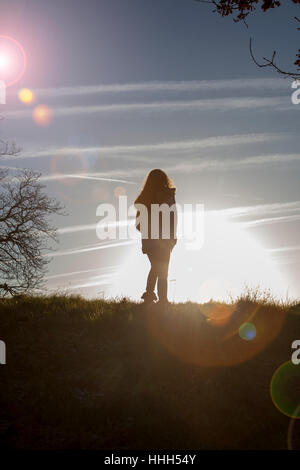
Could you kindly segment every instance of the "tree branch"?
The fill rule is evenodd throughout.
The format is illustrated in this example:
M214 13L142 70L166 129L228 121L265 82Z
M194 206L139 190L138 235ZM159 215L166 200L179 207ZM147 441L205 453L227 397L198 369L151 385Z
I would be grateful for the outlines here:
M250 38L249 45L250 53L251 57L256 65L260 68L271 67L276 70L276 72L286 77L290 77L296 79L300 77L300 73L294 72L288 72L283 70L279 67L277 65L275 62L275 58L277 53L274 49L271 59L270 59L263 57L264 62L266 63L259 63L255 57L253 52L252 43L252 38Z

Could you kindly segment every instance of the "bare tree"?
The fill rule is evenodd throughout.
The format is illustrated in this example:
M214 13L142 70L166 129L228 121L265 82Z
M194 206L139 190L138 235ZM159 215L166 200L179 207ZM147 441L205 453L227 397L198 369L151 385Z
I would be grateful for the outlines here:
M51 199L44 191L44 186L39 183L40 174L28 169L23 169L12 175L5 169L0 169L0 294L4 296L8 294L13 295L24 293L41 286L46 267L50 259L43 256L43 251L49 247L49 240L57 241L55 228L51 225L48 219L52 214L63 214L61 205L55 199ZM0 156L15 155L19 150L16 145L0 140Z
M263 12L267 12L268 10L280 7L282 2L275 0L194 0L200 3L212 4L216 8L212 11L224 17L232 16L235 23L241 21L248 27L246 20L248 16L253 13L259 6ZM274 50L270 58L263 57L262 61L258 61L253 52L253 40L251 37L249 47L251 56L256 65L261 68L270 67L280 74L286 77L290 77L296 79L300 78L300 48L296 54L296 59L293 65L295 69L288 71L279 66L276 61L278 51ZM300 4L300 0L291 0L289 1L295 4ZM298 22L300 21L296 16L294 19ZM300 28L296 29L300 30Z

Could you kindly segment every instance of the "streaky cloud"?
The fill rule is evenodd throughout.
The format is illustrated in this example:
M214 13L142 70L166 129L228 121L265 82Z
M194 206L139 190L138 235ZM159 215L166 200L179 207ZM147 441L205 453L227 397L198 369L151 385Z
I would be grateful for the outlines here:
M88 174L65 174L61 173L63 174L57 174L41 176L40 179L42 181L51 181L55 180L74 179L94 180L98 181L115 182L126 184L136 185L137 183L126 180L101 177L95 175L95 176Z
M102 271L108 272L117 270L120 266L121 265L110 265L112 266L107 266L100 268L96 268L85 270L73 271L56 274L51 275L47 276L44 277L45 280L49 280L63 278L68 277L95 272L104 272Z
M58 251L54 252L46 253L45 252L44 257L56 257L69 255L78 254L94 251L119 247L135 244L137 242L134 240L130 240L128 241L116 242L112 243L96 244L93 246L85 247L87 246L71 249Z
M239 223L242 227L249 228L257 226L261 226L265 225L283 223L289 223L296 222L300 221L300 214L294 214L296 215L281 216L277 217L273 217L258 219L246 222Z
M127 160L130 158L136 161L147 161L144 153L158 153L159 158L161 158L160 152L174 152L191 151L199 149L227 146L232 146L252 144L282 139L289 136L285 133L252 133L248 134L219 135L198 139L193 139L177 141L171 141L156 143L133 145L94 146L90 147L51 147L44 149L34 149L9 158L17 159L20 158L27 158L50 157L62 155L70 155L80 153L88 155L89 153L93 154L98 153L102 156L109 155L111 157L119 158L122 154Z
M295 245L297 246L288 246L284 247L274 248L267 250L271 253L278 254L287 252L296 251L300 250L300 245Z
M255 215L272 214L279 214L289 212L300 211L300 201L289 201L287 202L280 202L264 204L259 204L248 206L240 206L232 208L224 209L222 210L223 214L231 218L235 218L239 217Z
M62 117L86 115L106 113L137 112L148 112L163 111L168 112L184 110L193 111L220 111L246 109L273 109L279 106L285 106L287 99L286 95L276 97L249 97L204 99L192 100L161 101L146 103L124 103L112 104L90 105L55 107L52 108L55 118ZM32 110L12 110L6 112L6 119L23 119L32 117Z
M197 171L222 171L227 169L234 170L239 170L244 168L242 167L256 167L264 165L285 163L290 162L300 162L300 154L272 154L270 155L265 155L253 156L240 159L214 159L187 161L186 162L166 167L166 171L171 171L185 173L189 173Z
M64 97L101 94L143 92L147 93L165 91L202 91L217 90L231 90L258 89L279 90L287 88L287 83L283 79L277 78L269 78L259 78L247 79L243 78L219 80L201 80L179 81L158 81L144 82L128 83L102 84L81 86L50 88L41 88L33 90L36 96L45 98L52 97Z

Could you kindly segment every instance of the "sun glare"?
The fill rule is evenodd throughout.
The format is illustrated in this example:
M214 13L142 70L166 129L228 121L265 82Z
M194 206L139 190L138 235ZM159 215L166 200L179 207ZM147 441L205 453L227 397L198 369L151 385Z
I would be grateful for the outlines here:
M203 302L212 300L229 300L230 295L235 297L243 292L246 286L259 288L263 290L268 289L277 297L286 297L287 287L276 265L268 252L255 238L251 233L237 223L226 220L221 212L205 213L204 244L200 250L187 250L185 240L179 240L172 254L169 273L169 300L177 302L188 301ZM139 245L133 247L130 252L109 291L109 295L116 296L124 295L139 300L144 289L149 267L146 256L142 256Z
M0 67L1 69L6 68L7 68L7 67L9 63L8 57L4 54L0 54Z
M27 63L26 53L21 43L15 39L9 36L0 34L0 79L5 81L6 89L7 88L17 83L21 79L25 72Z

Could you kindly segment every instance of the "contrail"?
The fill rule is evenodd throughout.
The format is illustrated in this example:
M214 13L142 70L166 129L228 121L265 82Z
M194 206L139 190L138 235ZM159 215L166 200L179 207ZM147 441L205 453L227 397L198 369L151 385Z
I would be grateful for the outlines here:
M126 180L109 178L95 176L88 174L59 174L49 175L42 176L38 179L41 181L46 181L61 180L71 178L76 179L92 180L96 180L110 182L116 182L126 184L136 185L137 183Z
M116 84L104 84L80 86L51 88L41 88L33 90L37 97L62 97L114 93L125 93L140 92L149 93L163 91L191 92L195 91L224 90L243 90L256 89L278 90L287 89L291 85L284 80L279 78L267 78L261 78L247 79L241 78L229 80L218 80L164 81L159 81Z
M175 173L185 174L198 172L211 171L224 171L228 170L233 171L238 171L244 168L251 167L257 167L265 165L270 165L296 162L300 162L300 154L272 154L268 155L256 155L249 157L238 159L207 159L195 158L171 165L167 165L164 167L165 171ZM104 173L100 173L96 172L92 174L84 175L77 175L85 179L98 179L106 181L118 182L126 184L130 184L137 185L138 183L120 179L113 179L112 176L133 177L139 177L149 170L148 164L137 168L131 168L128 170L111 170ZM48 175L41 177L41 180L47 181L64 179L64 175Z
M103 285L109 284L111 280L107 279L106 280L98 281L87 282L83 284L79 284L74 286L68 286L72 289L75 289L91 287Z
M182 152L191 152L196 150L217 147L245 145L277 140L289 137L288 133L253 133L251 134L244 134L222 135L213 136L200 139L195 139L176 141L171 141L156 143L133 145L94 146L92 147L50 147L42 150L40 149L24 152L18 155L10 157L1 157L10 159L27 158L48 157L70 155L81 153L87 154L89 153L93 154L98 153L102 156L108 155L112 158L120 158L123 154L127 161L133 154L136 161L141 161L146 153L151 153L153 159L153 153L157 153L161 159L161 152L171 152L173 157L175 152L182 154Z
M111 265L113 266L108 266L101 268L96 268L85 270L76 271L68 272L57 274L46 276L44 278L45 280L49 280L67 277L94 272L112 271L116 270L121 266L119 265Z
M235 218L248 217L266 214L278 214L282 213L300 211L300 201L290 201L292 202L280 203L260 204L249 206L240 206L217 210L208 210L207 213L212 214L219 214L228 218ZM96 230L97 223L88 224L76 225L59 228L57 230L57 234L61 235L75 233L79 232ZM127 220L115 221L104 224L108 227L117 227L134 225L135 221L134 219L129 219ZM87 245L86 248L98 247L99 244Z
M298 246L290 246L278 248L269 249L268 251L271 253L282 253L292 251L296 251L300 250L300 245L296 245Z
M99 223L95 223L91 224L85 224L74 226L70 226L57 229L57 233L60 234L66 234L83 231L96 230L97 224ZM117 227L134 225L135 221L134 219L130 219L126 220L121 220L117 221L107 222L105 224L106 227Z
M112 104L56 107L52 108L55 118L80 115L86 115L106 113L139 112L167 111L168 112L184 110L222 111L244 109L254 109L275 108L286 104L287 100L287 96L281 96L277 97L261 97L223 98L192 100L162 101L146 103L122 103ZM7 111L5 115L7 119L23 119L32 117L32 110L21 110Z
M300 201L291 201L287 202L283 202L264 204L260 204L249 206L242 206L231 208L221 210L224 215L232 218L239 217L255 215L264 214L284 213L289 212L300 211ZM218 212L217 210L213 212Z
M293 162L300 162L300 154L273 154L269 155L261 155L248 157L240 159L218 159L196 160L181 162L181 163L166 167L166 171L171 171L183 173L188 173L196 171L222 171L227 169L234 170L239 170L244 167L254 167L271 164Z
M240 223L240 226L247 228L271 224L283 223L296 222L300 220L300 214L296 214L296 215L283 216L279 217L268 218L264 218L251 221L245 222Z
M54 257L70 255L75 254L79 254L87 252L95 251L100 250L112 248L124 246L131 245L136 243L136 240L131 240L129 241L118 242L114 243L100 244L93 246L85 248L83 248L85 247L72 249L61 251L47 253L42 256L46 257Z

